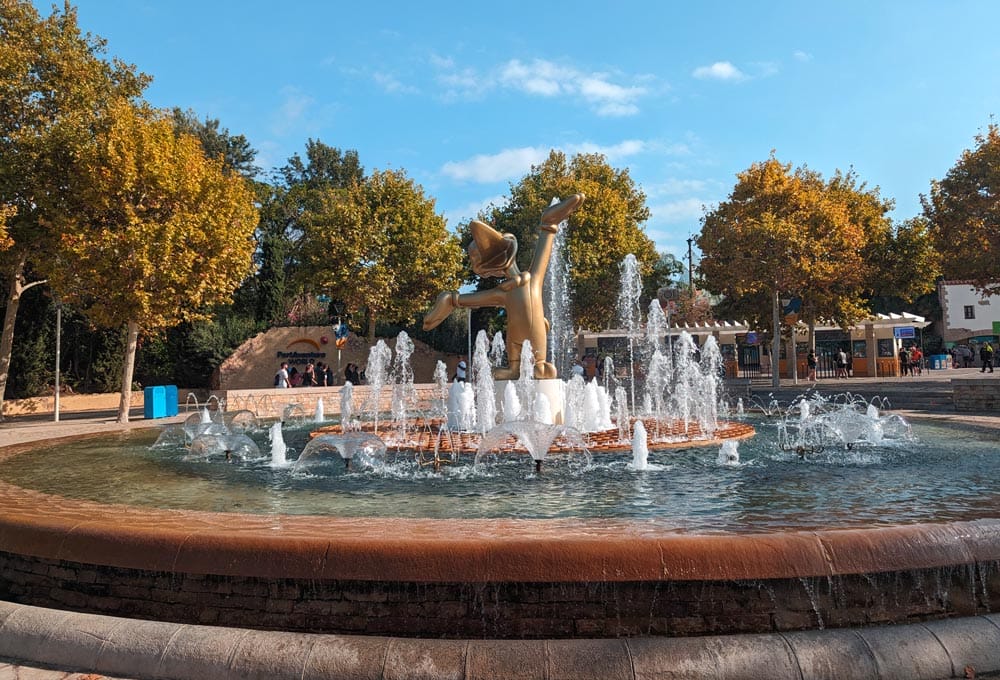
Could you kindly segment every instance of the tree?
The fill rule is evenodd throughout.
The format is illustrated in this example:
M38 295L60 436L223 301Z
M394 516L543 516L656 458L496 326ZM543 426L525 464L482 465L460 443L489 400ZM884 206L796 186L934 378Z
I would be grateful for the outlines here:
M440 291L456 287L460 279L461 253L456 239L448 233L444 219L434 212L434 201L424 196L422 188L400 171L374 171L362 183L354 183L344 189L329 187L312 193L300 220L301 236L296 245L297 274L300 287L314 293L324 293L347 304L348 309L367 310L369 342L374 342L376 322L410 323L429 306Z
M76 199L67 211L49 216L60 225L61 236L49 273L53 286L64 298L80 307L95 324L111 328L126 326L127 336L118 421L128 421L136 345L140 331L151 332L205 316L205 307L225 301L252 269L253 231L258 221L252 192L245 179L223 169L223 158L206 159L197 137L176 132L170 118L120 100L109 108L106 121L92 142L79 150L73 169L71 193Z
M851 218L847 203L828 188L818 175L802 167L792 174L790 165L781 164L773 155L767 161L756 163L738 175L738 182L728 200L706 215L697 243L702 255L699 268L702 281L708 290L734 299L766 292L801 298L805 318L828 317L847 325L855 318L862 295L865 269L860 250L866 241L863 226ZM761 327L769 327L769 308L764 306L748 317Z
M554 197L564 198L576 193L584 193L588 199L569 219L566 235L566 256L570 264L571 314L576 324L602 330L614 322L619 279L618 266L628 253L633 253L638 260L644 280L650 278L660 260L653 244L641 227L649 217L644 195L626 171L612 168L601 154L578 154L568 162L564 153L552 150L548 158L512 187L510 200L503 206L494 208L483 218L499 231L513 233L519 241L518 265L526 270L534 247L539 217ZM460 231L463 248L472 241L467 225ZM481 289L491 287L490 283L473 277L469 280ZM649 296L655 295L655 282L651 282Z
M308 139L306 147L306 162L303 162L298 154L294 154L280 171L285 186L292 187L303 185L308 188L329 187L337 187L344 188L362 181L364 173L356 150L342 151L335 147L331 147L318 140Z
M872 237L865 252L865 258L872 275L869 287L872 300L879 298L893 298L905 304L934 291L936 281L940 274L940 256L934 246L934 241L928 221L921 217L915 217L898 224L891 224L889 229Z
M61 15L57 10L43 19L28 0L0 0L0 193L0 204L17 210L7 223L8 246L0 256L0 270L6 284L6 309L0 339L0 400L4 395L8 377L17 311L22 293L44 280L25 280L26 266L33 257L49 258L49 245L54 237L51 225L38 221L46 205L66 195L67 177L74 153L92 135L92 123L108 102L118 98L134 99L141 94L149 80L129 65L102 59L106 43L101 39L79 31L75 10L67 4Z
M252 148L244 135L232 135L227 128L219 129L220 123L219 119L207 119L200 121L192 110L183 110L174 107L171 113L177 132L193 135L198 138L206 156L211 158L221 157L225 168L236 172L248 179L254 179L260 171L255 165L256 151Z
M304 290L294 287L301 277L296 276L295 244L301 236L300 218L306 210L321 200L320 195L329 190L346 188L363 181L364 173L355 150L342 151L311 138L307 143L305 161L297 153L291 157L286 165L276 172L271 183L258 185L261 220L257 232L258 249L256 257L258 266L257 274L245 286L250 289L256 318L259 322L267 324L288 323L287 317L289 300L300 298Z
M971 280L983 293L994 294L1000 293L1000 241L996 238L1000 227L1000 127L992 122L985 132L975 135L975 149L965 150L943 179L932 181L929 196L921 196L924 217L928 220L935 245L942 258L943 269L947 278Z
M670 253L660 253L651 275L643 281L644 291L644 297L657 298L664 304L669 300L677 300L678 281L674 278L686 271L683 263Z

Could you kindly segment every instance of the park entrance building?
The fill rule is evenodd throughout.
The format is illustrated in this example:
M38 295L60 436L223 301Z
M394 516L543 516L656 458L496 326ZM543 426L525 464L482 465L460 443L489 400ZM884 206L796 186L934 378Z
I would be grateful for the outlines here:
M835 357L842 348L849 357L849 368L853 376L894 376L899 374L897 355L900 347L922 346L923 330L932 323L921 316L906 313L874 314L847 330L819 323L815 326L816 351L819 362L818 377L834 377ZM715 337L725 361L727 376L753 378L771 375L770 332L751 329L746 322L714 321L702 324L671 326L664 341L670 343L683 332L689 333L699 347L710 336ZM624 331L614 329L596 332L583 330L577 334L577 351L587 364L603 365L605 357L611 357L616 367L626 367L628 362L628 336ZM806 376L806 358L808 351L808 326L800 321L794 325L796 337L797 376ZM786 339L782 342L778 365L781 377L791 377L791 368L788 359L790 344ZM783 331L787 331L788 325L782 324Z

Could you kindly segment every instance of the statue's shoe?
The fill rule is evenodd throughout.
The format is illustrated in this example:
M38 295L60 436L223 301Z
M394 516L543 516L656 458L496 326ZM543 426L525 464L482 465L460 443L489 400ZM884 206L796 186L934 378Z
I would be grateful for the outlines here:
M541 224L546 225L557 225L564 220L582 204L585 199L585 195L581 193L569 197L557 204L549 207L542 213L541 220Z

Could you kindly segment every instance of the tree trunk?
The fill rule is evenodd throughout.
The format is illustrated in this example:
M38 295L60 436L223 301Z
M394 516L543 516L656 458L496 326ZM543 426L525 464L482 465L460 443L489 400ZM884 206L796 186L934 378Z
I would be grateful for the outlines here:
M9 273L7 291L7 300L2 331L0 331L0 421L3 420L2 408L11 362L15 323L21 297L24 292L33 286L45 283L44 279L25 285L23 281L23 274L27 256L23 251L18 256L17 260Z
M121 393L117 423L128 423L131 404L132 383L137 344L138 330L138 324L134 321L129 321L127 325L127 337L122 378Z

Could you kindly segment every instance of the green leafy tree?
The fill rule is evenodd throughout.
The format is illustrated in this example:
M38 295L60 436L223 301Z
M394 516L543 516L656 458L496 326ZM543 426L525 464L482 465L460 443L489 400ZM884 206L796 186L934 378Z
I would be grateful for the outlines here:
M422 189L401 171L374 171L362 183L355 183L344 189L331 187L312 193L306 210L300 218L301 236L296 245L299 284L304 290L325 294L346 303L348 309L366 310L369 342L373 342L377 322L408 324L429 306L440 291L456 287L460 278L461 254L457 241L446 229L444 218L435 213L433 200L426 197Z
M234 171L248 179L254 179L260 171L255 164L256 152L244 135L232 135L227 128L220 129L220 121L216 119L199 120L193 111L174 108L171 113L176 130L181 133L189 134L198 138L207 158L221 158L226 169Z
M294 221L289 213L290 201L283 200L286 194L281 188L267 187L265 197L261 202L261 218L257 233L258 252L257 257L257 275L247 284L253 286L254 311L255 317L259 322L269 325L277 323L285 310L286 290L286 273L291 255L292 244L288 233Z
M656 284L653 275L660 261L653 242L641 228L649 216L644 194L635 184L627 170L614 169L601 154L578 154L568 161L564 152L552 151L548 158L512 187L510 199L504 206L494 208L483 218L499 231L512 233L519 239L518 264L523 270L529 266L536 239L539 217L554 197L564 198L576 193L584 193L588 199L569 219L566 237L566 255L570 263L571 315L577 324L601 330L614 322L619 278L619 265L628 253L636 255L644 281L650 278L649 297L655 296ZM466 248L472 239L466 224L461 231L462 246ZM493 283L473 277L469 280L481 289L492 287Z
M866 261L872 274L869 287L872 299L881 298L891 298L908 305L919 298L935 291L935 283L940 274L940 256L935 247L930 225L924 217L915 217L898 224L892 224L886 231L873 235L865 252Z
M7 247L0 255L0 269L6 285L6 301L3 328L0 332L0 399L6 388L13 344L15 322L21 296L27 289L44 281L26 279L26 268L33 257L50 258L53 225L38 218L51 202L66 196L67 176L76 151L92 137L93 123L109 102L119 98L137 98L149 81L131 66L103 59L105 41L80 31L75 10L67 4L61 12L54 9L50 16L42 17L29 0L0 0L0 205L16 210L7 222Z
M311 139L306 144L305 159L296 154L276 173L270 184L262 184L258 186L261 219L258 231L257 274L247 284L254 302L255 315L258 321L267 324L289 324L290 303L302 297L304 290L295 284L301 279L295 275L298 264L296 257L296 243L301 236L300 217L322 200L322 194L331 190L344 189L363 181L364 171L355 150L342 150ZM333 262L343 259L342 253L327 254Z
M306 158L305 162L298 154L294 154L280 171L285 186L290 187L303 186L308 188L331 187L345 188L353 184L361 182L364 176L364 170L360 163L357 150L343 150L325 144L318 140L308 139L306 146Z
M74 166L72 194L77 200L63 213L50 216L60 227L61 237L48 275L63 298L84 310L93 323L110 328L126 326L127 334L118 418L121 423L128 420L137 339L141 330L151 332L203 317L211 305L227 301L236 287L252 270L253 232L258 220L253 194L245 179L224 169L222 158L206 158L197 137L177 133L170 119L120 100L110 107L106 122L92 143L79 150Z
M994 294L1000 293L1000 239L996 238L1000 230L1000 126L991 122L985 133L976 134L974 149L965 150L943 179L932 181L929 195L921 197L924 217L928 220L934 244L941 256L944 273L950 279L970 279L983 292Z

